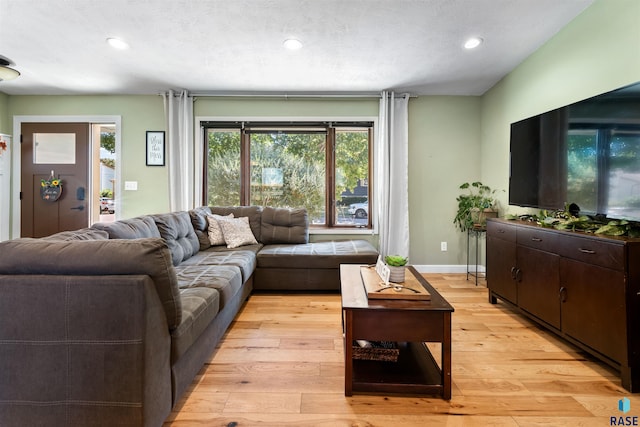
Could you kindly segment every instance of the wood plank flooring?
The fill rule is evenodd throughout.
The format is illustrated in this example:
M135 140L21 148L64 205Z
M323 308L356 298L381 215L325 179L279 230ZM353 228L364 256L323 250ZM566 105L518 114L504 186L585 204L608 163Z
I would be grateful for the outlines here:
M167 421L164 427L209 426L590 426L610 426L610 417L640 416L640 395L633 395L624 390L615 371L509 309L502 304L492 305L487 302L487 291L483 281L477 286L460 274L425 274L426 279L455 307L452 323L452 400L448 401L433 397L362 395L344 397L344 373L340 302L339 294L252 295L207 365L202 370ZM618 411L618 400L623 397L631 399L631 411L624 414Z

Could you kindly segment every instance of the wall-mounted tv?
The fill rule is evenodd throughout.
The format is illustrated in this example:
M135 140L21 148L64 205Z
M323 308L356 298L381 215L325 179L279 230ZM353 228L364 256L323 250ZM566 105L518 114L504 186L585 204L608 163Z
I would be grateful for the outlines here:
M511 124L509 204L542 209L561 209L567 204L575 203L580 209L581 214L596 215L640 221L640 83L638 83L529 118Z

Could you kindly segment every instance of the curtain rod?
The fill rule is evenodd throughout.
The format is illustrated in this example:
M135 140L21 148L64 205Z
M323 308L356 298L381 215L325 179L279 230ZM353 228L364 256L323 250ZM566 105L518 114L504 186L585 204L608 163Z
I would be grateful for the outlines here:
M196 97L237 97L260 98L282 98L286 99L301 98L377 98L381 98L381 93L367 93L325 94L312 93L310 94L296 93L292 94L260 93L251 94L249 93L217 93L195 92L190 94L191 96ZM405 93L395 97L407 97L411 98L417 96Z

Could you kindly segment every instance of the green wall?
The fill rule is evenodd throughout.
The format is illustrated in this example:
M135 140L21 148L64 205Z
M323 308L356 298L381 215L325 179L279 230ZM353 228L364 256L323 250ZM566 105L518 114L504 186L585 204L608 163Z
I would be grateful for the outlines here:
M483 96L481 106L481 162L482 180L494 188L508 189L509 153L509 139L510 123L602 93L640 81L640 27L637 22L640 15L640 2L636 0L598 0ZM507 205L508 196L504 192L501 196L501 205L510 213L524 212L521 208Z
M0 93L0 133L7 134L12 134L12 123L11 118L9 114L9 96L1 92Z
M453 220L457 207L456 196L460 192L459 187L463 182L477 180L480 175L480 97L442 96L425 96L411 99L409 105L409 166L410 262L419 265L458 265L466 263L466 234L458 231L454 227ZM447 252L440 251L440 242L447 242Z
M523 212L521 208L508 205L510 124L515 121L633 83L640 81L640 26L636 24L640 13L640 2L636 0L598 0L514 70L481 97L421 97L411 100L409 107L409 180L411 247L410 257L412 263L420 265L454 266L466 264L466 234L457 231L452 222L456 209L456 198L461 183L478 179L498 190L501 214ZM448 241L448 252L439 251L441 241Z

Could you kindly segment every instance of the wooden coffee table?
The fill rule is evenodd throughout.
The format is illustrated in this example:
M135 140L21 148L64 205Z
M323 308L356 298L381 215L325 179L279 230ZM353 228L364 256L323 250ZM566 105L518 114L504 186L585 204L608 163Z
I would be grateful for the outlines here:
M341 265L340 270L343 323L343 330L345 338L345 396L351 396L354 392L367 393L390 393L439 395L448 401L451 397L451 315L455 309L412 267L408 267L406 274L413 274L431 295L431 301L404 300L368 299L362 279L359 265ZM397 361L354 360L352 344L356 340L381 341L397 342L400 351ZM435 359L426 345L427 341L441 343L441 353L440 364Z

